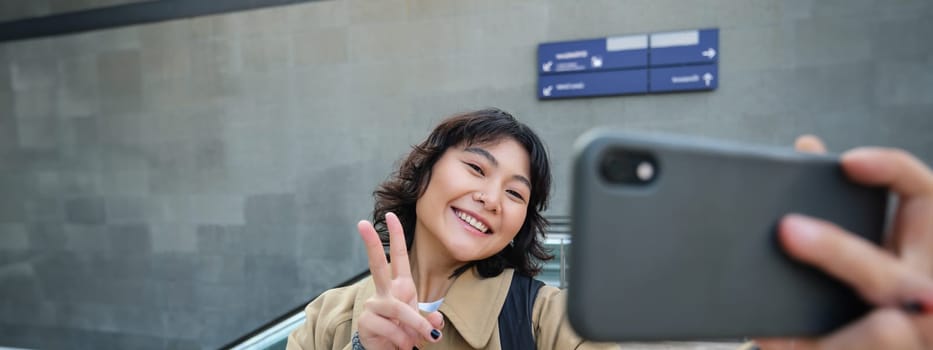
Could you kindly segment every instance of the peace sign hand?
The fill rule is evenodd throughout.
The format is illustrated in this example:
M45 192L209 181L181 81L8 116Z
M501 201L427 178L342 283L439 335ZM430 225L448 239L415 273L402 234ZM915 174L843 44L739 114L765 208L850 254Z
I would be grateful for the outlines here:
M381 240L372 224L364 220L358 223L358 230L366 246L370 270L377 292L366 301L358 322L358 330L361 343L367 350L396 349L411 349L426 341L437 342L441 338L439 329L443 323L443 318L438 311L423 317L418 308L417 290L411 275L409 260L402 226L397 216L390 212L386 216L386 221L389 231L391 264L387 263Z

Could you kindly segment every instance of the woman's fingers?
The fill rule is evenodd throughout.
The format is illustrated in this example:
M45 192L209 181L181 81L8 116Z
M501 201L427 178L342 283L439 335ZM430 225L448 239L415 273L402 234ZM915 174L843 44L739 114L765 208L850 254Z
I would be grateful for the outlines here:
M782 244L792 256L817 267L851 285L865 298L879 307L862 319L830 335L817 339L769 339L758 342L762 349L925 349L933 347L933 317L922 314L933 311L933 282L929 278L933 273L933 171L912 155L901 150L878 148L859 148L846 153L841 158L842 167L852 180L864 184L888 187L899 195L899 205L888 242L896 256L828 222L791 214L782 220L780 230ZM803 135L794 143L797 149L804 152L823 153L825 148L818 138Z
M867 184L887 186L902 196L933 196L933 173L919 160L903 150L872 147L856 148L847 152L841 156L842 164L849 176L855 181Z
M906 314L896 309L886 308L877 309L855 323L847 326L840 330L819 341L819 348L830 350L888 349L919 350L924 349L922 339L917 329Z
M920 270L929 276L933 276L933 172L920 161L908 153L900 150L879 148L861 148L845 153L842 158L842 164L847 173L853 180L863 183L889 187L899 195L899 207L894 220L893 231L890 240L893 249L909 265Z
M925 347L923 348L928 349L933 348L933 315L926 314L928 315L920 315L912 316L912 319L915 326L919 331L921 337Z
M763 350L840 350L881 349L918 350L925 349L923 339L916 326L907 315L895 309L877 309L863 318L825 337L817 339L797 338L775 339L756 339L755 343Z
M358 223L357 227L361 237L363 239L366 249L369 262L369 267L377 293L384 296L389 289L391 280L391 276L382 243L378 234L372 224L369 221L363 220Z
M392 295L400 300L408 303L412 309L417 310L417 291L411 276L410 265L404 233L404 230L398 218L395 214L390 212L385 215L387 227L389 231L390 243L391 268L393 277Z
M360 337L365 347L370 348L376 348L370 342L379 342L380 338L386 340L395 345L393 348L407 349L413 348L418 340L409 336L400 325L375 313L369 312L364 312L360 317L359 327Z
M800 152L820 154L826 153L826 148L822 140L817 137L813 135L802 135L795 140L795 149Z
M390 241L390 248L391 266L393 278L406 277L410 279L411 275L408 253L403 228L397 216L393 213L389 212L385 216L387 226L389 231Z
M901 200L895 219L892 234L890 238L890 245L906 264L924 273L928 276L933 276L933 197L914 197L906 200Z
M442 330L445 322L443 314L437 311L435 311L425 315L425 317L429 322L435 329Z
M436 342L440 336L440 332L424 317L417 310L413 309L407 304L395 299L379 299L366 302L366 309L384 318L392 320L398 321L399 326L409 328L415 330L420 336L429 341Z
M362 338L364 333L378 346L390 345L385 341L389 341L397 348L407 349L426 341L435 341L440 338L440 333L417 309L417 292L412 279L403 228L397 216L392 213L386 213L386 222L389 233L389 253L391 264L387 263L382 243L373 225L367 221L361 221L358 225L358 229L366 245L370 268L378 296L367 300L364 313L368 316L360 319L359 326Z
M798 215L788 215L782 219L779 229L781 243L789 254L799 260L817 267L851 286L868 301L879 306L899 306L907 301L918 302L933 311L933 283L928 278L910 270L889 253L862 238L848 233L837 226L825 221Z

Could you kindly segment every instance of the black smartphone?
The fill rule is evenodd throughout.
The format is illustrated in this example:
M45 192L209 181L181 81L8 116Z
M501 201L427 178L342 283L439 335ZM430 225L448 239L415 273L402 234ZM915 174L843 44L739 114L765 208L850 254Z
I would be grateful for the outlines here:
M787 213L799 213L828 220L878 245L883 239L888 190L858 185L845 177L837 156L804 154L789 148L771 148L681 136L598 130L586 133L577 140L572 173L571 244L569 249L568 316L572 327L584 338L600 341L699 340L778 336L809 336L827 333L863 315L869 307L851 288L816 269L793 260L778 245L776 229L779 220Z

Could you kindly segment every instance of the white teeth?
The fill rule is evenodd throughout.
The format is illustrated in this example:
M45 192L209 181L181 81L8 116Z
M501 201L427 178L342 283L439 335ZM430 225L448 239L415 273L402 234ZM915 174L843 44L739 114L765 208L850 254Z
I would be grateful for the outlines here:
M466 222L481 232L485 233L487 231L487 227L483 223L471 216L463 212L457 210L457 215Z

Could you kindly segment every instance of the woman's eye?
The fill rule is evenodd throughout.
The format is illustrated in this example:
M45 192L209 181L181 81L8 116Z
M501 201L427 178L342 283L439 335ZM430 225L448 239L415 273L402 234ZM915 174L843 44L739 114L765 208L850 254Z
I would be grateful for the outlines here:
M475 164L471 163L466 163L467 165L475 171L479 173L480 175L484 175L482 168Z
M521 194L516 191L512 190L507 190L507 194L508 193L514 197L521 200L524 200L524 198Z

